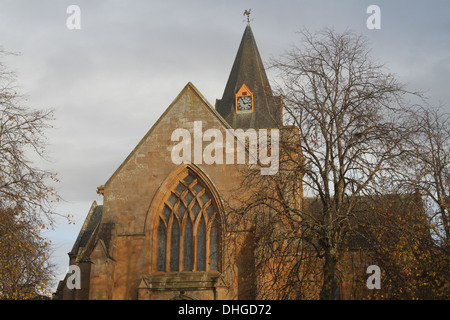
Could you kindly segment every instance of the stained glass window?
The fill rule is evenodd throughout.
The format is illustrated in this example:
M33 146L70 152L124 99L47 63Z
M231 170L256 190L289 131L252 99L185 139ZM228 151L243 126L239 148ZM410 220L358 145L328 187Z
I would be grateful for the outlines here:
M185 176L176 183L164 202L163 208L159 215L157 261L157 271L200 271L219 270L220 244L220 222L217 207L210 192L201 179L191 171L186 170Z

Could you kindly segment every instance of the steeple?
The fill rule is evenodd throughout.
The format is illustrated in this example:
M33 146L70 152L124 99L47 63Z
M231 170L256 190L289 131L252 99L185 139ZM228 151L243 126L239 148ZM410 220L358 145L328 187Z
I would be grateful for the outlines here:
M271 88L249 23L247 24L227 83L223 94L222 99L216 101L216 109L231 126L236 129L240 128L244 129L249 128L265 128L278 127L282 125L281 116L281 98L273 96Z

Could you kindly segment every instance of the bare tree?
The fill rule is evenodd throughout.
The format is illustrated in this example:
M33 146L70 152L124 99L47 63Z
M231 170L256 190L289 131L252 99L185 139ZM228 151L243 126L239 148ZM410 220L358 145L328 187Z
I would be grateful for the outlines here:
M416 223L416 227L410 228L408 242L413 244L403 250L403 257L409 251L409 257L415 258L407 266L397 267L405 264L405 261L397 261L392 254L393 248L401 242L384 244L385 252L383 262L387 262L391 270L397 269L402 276L395 279L414 279L408 284L415 284L415 288L422 288L421 292L413 293L411 289L409 295L417 294L428 299L448 299L450 292L450 273L448 267L450 263L450 248L449 241L450 223L449 219L450 193L450 115L442 111L442 108L433 108L425 104L410 111L408 117L414 132L405 142L405 153L397 162L399 168L392 177L392 185L403 193L415 193L419 195L423 206L422 223ZM406 226L400 226L388 231L392 234L391 241L403 233L398 230L407 230ZM409 269L415 271L411 273L417 277L405 277L405 272ZM426 231L419 232L417 227ZM408 283L402 287L407 288Z
M318 227L320 255L324 257L322 299L334 299L337 286L336 266L340 258L341 250L349 229L349 219L361 196L375 192L377 184L392 168L393 160L403 154L403 142L410 132L403 111L405 107L403 97L406 92L405 87L396 80L394 75L386 71L383 65L377 64L370 58L368 46L364 38L349 32L339 33L326 29L315 34L303 32L303 49L295 48L286 54L279 60L274 62L274 66L279 70L282 81L281 91L286 105L287 121L299 128L302 154L306 163L304 184L307 190L319 198L322 207L320 227Z
M409 151L405 158L405 170L399 181L404 186L412 188L419 191L424 195L425 199L428 204L430 224L433 229L433 235L441 245L448 245L450 234L450 218L449 214L450 206L450 115L442 112L439 108L421 107L418 110L410 115L410 120L416 130L415 133L409 141Z
M321 285L319 298L324 299L338 299L339 280L337 267L342 258L348 237L354 232L353 222L362 196L377 194L378 186L386 181L391 173L397 170L395 160L404 154L404 143L412 132L405 111L409 107L404 95L416 95L407 91L383 65L373 62L366 39L349 31L338 33L328 28L313 34L307 31L302 32L302 47L294 47L280 58L272 60L272 68L277 69L280 82L278 92L283 97L285 124L298 129L296 142L283 143L281 154L280 172L277 176L263 177L248 173L247 188L251 185L260 191L254 191L246 208L240 208L240 212L258 211L254 216L257 235L259 230L266 230L260 235L270 235L267 245L279 245L274 251L281 252L281 247L298 260L284 265L293 268L283 274L297 274L306 260L301 257L313 255L321 269L320 276ZM315 199L316 206L308 207L298 201L301 191L296 190L300 180L304 183L306 197ZM267 224L262 223L263 216L278 220L270 223L273 228L268 229ZM272 264L279 259L273 255L268 261Z
M56 174L49 170L40 168L37 163L42 164L42 160L46 160L46 149L45 131L51 127L50 122L53 118L53 112L49 110L34 110L22 105L24 99L17 92L15 84L15 73L8 70L0 60L0 280L0 298L11 299L29 299L35 297L44 291L51 274L51 267L48 260L50 252L49 243L40 235L40 231L53 223L53 202L58 201L58 196L51 184L57 181ZM4 58L9 53L0 48L0 59Z
M39 219L43 217L51 221L51 203L57 199L55 190L51 186L51 182L57 181L56 173L39 168L35 163L40 160L46 160L45 153L46 144L44 132L52 126L48 123L53 119L53 112L49 110L33 110L21 105L22 99L15 86L15 73L8 70L0 60L0 208L6 210L18 208L21 214ZM9 53L0 50L0 59Z

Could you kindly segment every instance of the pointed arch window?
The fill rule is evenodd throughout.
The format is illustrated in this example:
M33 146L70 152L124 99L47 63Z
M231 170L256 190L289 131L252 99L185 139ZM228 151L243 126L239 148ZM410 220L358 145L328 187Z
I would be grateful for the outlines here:
M210 192L201 179L190 170L186 170L185 178L180 178L166 198L158 219L157 260L157 271L169 272L180 271L202 271L219 270L220 265L219 260L220 252L219 248L220 238L220 221L217 206Z

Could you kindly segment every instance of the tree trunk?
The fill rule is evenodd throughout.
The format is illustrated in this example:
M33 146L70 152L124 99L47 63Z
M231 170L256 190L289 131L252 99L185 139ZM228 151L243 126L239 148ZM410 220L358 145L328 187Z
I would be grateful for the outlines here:
M339 286L338 279L335 273L338 259L330 252L325 252L325 260L323 273L324 279L322 288L320 294L320 300L340 300Z

